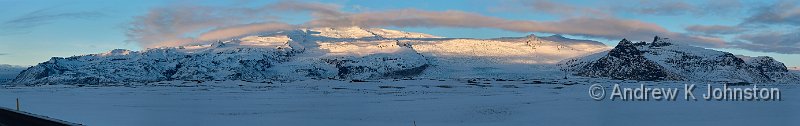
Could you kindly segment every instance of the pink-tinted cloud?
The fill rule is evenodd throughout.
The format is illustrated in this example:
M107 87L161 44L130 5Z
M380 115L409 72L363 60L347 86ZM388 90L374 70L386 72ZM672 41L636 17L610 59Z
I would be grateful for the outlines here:
M158 8L152 9L145 15L135 17L135 20L131 23L131 27L127 30L126 34L130 40L138 43L144 47L155 47L162 46L167 42L169 46L176 45L180 45L191 40L189 33L196 32L218 26L223 26L235 22L235 20L231 18L224 18L227 16L222 16L222 13L209 7L191 6L174 6L170 7Z
M313 12L311 16L320 17L335 17L345 15L345 12L340 11L341 7L339 5L322 3L308 2L284 1L279 1L279 2L272 4L267 5L261 8L261 10L270 11L302 11Z
M576 17L553 21L510 20L459 11L429 11L413 9L404 9L402 10L378 11L343 15L339 17L324 17L310 21L307 25L314 26L330 27L347 26L380 27L392 26L397 27L451 27L474 28L493 28L519 32L541 32L572 35L608 39L619 39L626 38L638 40L646 40L656 35L668 37L683 42L693 42L691 44L716 47L724 44L724 40L711 37L691 35L671 32L656 24L635 20L630 20L607 17Z
M268 10L261 8L239 8L217 7L186 5L185 4L151 9L147 14L135 17L126 32L129 41L135 42L144 47L153 48L151 47L172 46L201 43L209 38L223 39L217 31L210 37L206 37L202 39L195 38L194 34L206 32L214 32L207 30L222 29L229 27L239 27L250 22L254 22L270 20L277 18L268 13Z
M313 19L301 25L305 27L347 27L351 26L374 27L448 27L471 28L492 28L520 32L541 32L572 35L615 40L625 38L637 40L647 40L657 35L671 38L680 42L693 42L689 44L713 47L724 45L723 39L671 32L656 24L637 20L623 19L611 17L568 17L560 20L548 21L520 20L511 20L460 11L432 11L413 9L406 9L352 13L345 12L337 5L317 3L286 1L282 1L256 8L229 8L195 7L190 6L182 7L156 8L146 15L137 17L133 27L127 32L130 38L146 47L170 46L187 44L219 39L266 31L293 28L287 24L273 22L262 18L276 12L311 12ZM247 21L259 20L268 23L251 23ZM192 37L192 33L202 33Z
M612 15L605 9L592 8L575 6L544 0L536 0L528 2L521 2L526 5L535 12L539 12L544 13L570 17L581 17L585 16L602 17L609 17Z

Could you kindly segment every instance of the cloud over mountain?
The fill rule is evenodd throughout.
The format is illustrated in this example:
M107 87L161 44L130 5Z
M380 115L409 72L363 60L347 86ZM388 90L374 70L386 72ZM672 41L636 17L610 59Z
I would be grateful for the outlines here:
M784 32L777 31L756 33L752 34L745 34L737 36L737 39L740 39L740 41L732 42L731 48L737 48L757 51L766 52L773 52L787 54L800 54L800 29L794 31Z
M782 1L780 2L761 7L755 9L755 14L745 18L743 24L751 24L760 25L777 24L796 25L794 26L800 25L800 7L798 7L798 2L794 1Z
M675 41L698 46L716 48L737 48L765 52L773 52L795 54L794 47L781 47L773 43L792 43L791 33L778 34L755 30L750 24L797 24L793 19L798 9L795 4L774 4L769 7L758 9L739 25L689 25L684 33L671 31L656 23L633 19L617 17L618 10L608 8L576 6L547 1L522 2L534 11L559 15L560 18L552 20L525 20L500 18L477 13L454 10L435 11L412 8L349 12L340 5L313 2L281 1L253 7L220 7L185 5L178 5L151 9L147 14L136 17L127 33L130 41L136 42L144 47L174 46L204 43L255 33L278 30L315 27L347 27L351 26L372 27L421 27L434 28L438 27L459 28L487 28L526 33L535 32L570 35L591 38L612 40L626 38L633 40L647 40L652 36L657 35L670 38ZM680 2L665 2L666 4L653 4L637 3L642 7L630 7L622 8L640 14L691 14L700 13L707 14L743 5L737 1L717 1L698 4L691 4ZM306 15L310 18L306 22L295 24L281 22L283 13ZM673 9L686 8L686 10L664 10L665 8ZM729 38L725 35L732 35L737 37Z
M654 35L660 35L686 42L693 42L697 45L716 47L725 43L722 39L671 32L656 24L636 20L632 20L609 17L570 17L558 20L548 21L524 20L513 20L487 16L479 14L454 10L444 11L433 11L414 9L402 9L361 12L356 13L343 11L338 5L306 2L282 1L254 8L239 8L188 6L181 6L158 8L152 9L148 14L137 17L133 23L133 27L127 32L130 39L145 47L171 46L208 41L268 30L286 29L294 27L342 27L353 26L376 27L445 27L468 28L491 28L519 32L541 32L589 37L592 38L611 39L630 38L644 40ZM273 17L276 12L308 12L313 18L306 23L294 25L276 22L277 17ZM201 34L193 36L196 32Z

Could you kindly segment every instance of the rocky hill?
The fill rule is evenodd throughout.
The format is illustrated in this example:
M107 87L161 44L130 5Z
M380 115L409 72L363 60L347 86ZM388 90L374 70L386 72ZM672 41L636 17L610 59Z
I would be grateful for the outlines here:
M613 79L640 80L650 81L661 80L698 81L723 82L752 82L756 83L765 82L791 82L800 80L796 74L790 73L784 64L766 56L756 57L736 56L730 53L697 47L672 43L668 38L660 38L656 36L652 42L632 42L624 39L620 41L618 45L611 50L583 57L566 60L560 64L564 70L579 76L594 77L601 77Z

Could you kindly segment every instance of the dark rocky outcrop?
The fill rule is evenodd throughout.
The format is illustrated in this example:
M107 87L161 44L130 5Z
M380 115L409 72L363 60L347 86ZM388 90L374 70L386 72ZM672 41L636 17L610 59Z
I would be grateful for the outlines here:
M663 38L656 36L652 42L648 43L644 42L634 43L624 39L614 48L606 52L596 54L584 57L567 60L561 63L564 70L579 76L594 77L604 77L614 79L651 81L660 80L716 81L739 82L785 82L798 80L797 74L789 73L783 64L770 57L740 58L730 53L690 46L677 44L670 42L668 38Z

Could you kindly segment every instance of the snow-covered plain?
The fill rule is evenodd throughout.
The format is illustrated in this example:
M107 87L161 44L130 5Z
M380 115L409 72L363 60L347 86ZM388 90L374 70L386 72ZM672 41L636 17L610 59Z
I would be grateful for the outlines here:
M696 125L799 125L800 121L798 86L793 84L758 84L762 86L781 88L783 101L612 101L608 100L596 101L588 96L589 84L602 84L609 90L611 85L617 83L627 86L637 86L641 84L663 87L683 87L684 82L649 82L572 78L568 80L557 79L539 80L532 79L522 80L481 79L471 80L444 80L430 79L386 80L366 82L355 82L335 80L309 80L286 83L253 83L237 81L209 81L200 83L183 81L162 82L158 83L96 86L66 85L46 85L34 87L16 86L7 86L0 88L0 106L14 108L14 99L20 98L22 110L67 121L90 125L174 125L305 125L320 126L337 125L430 126L455 125L459 126L482 125ZM695 90L705 90L704 85Z

